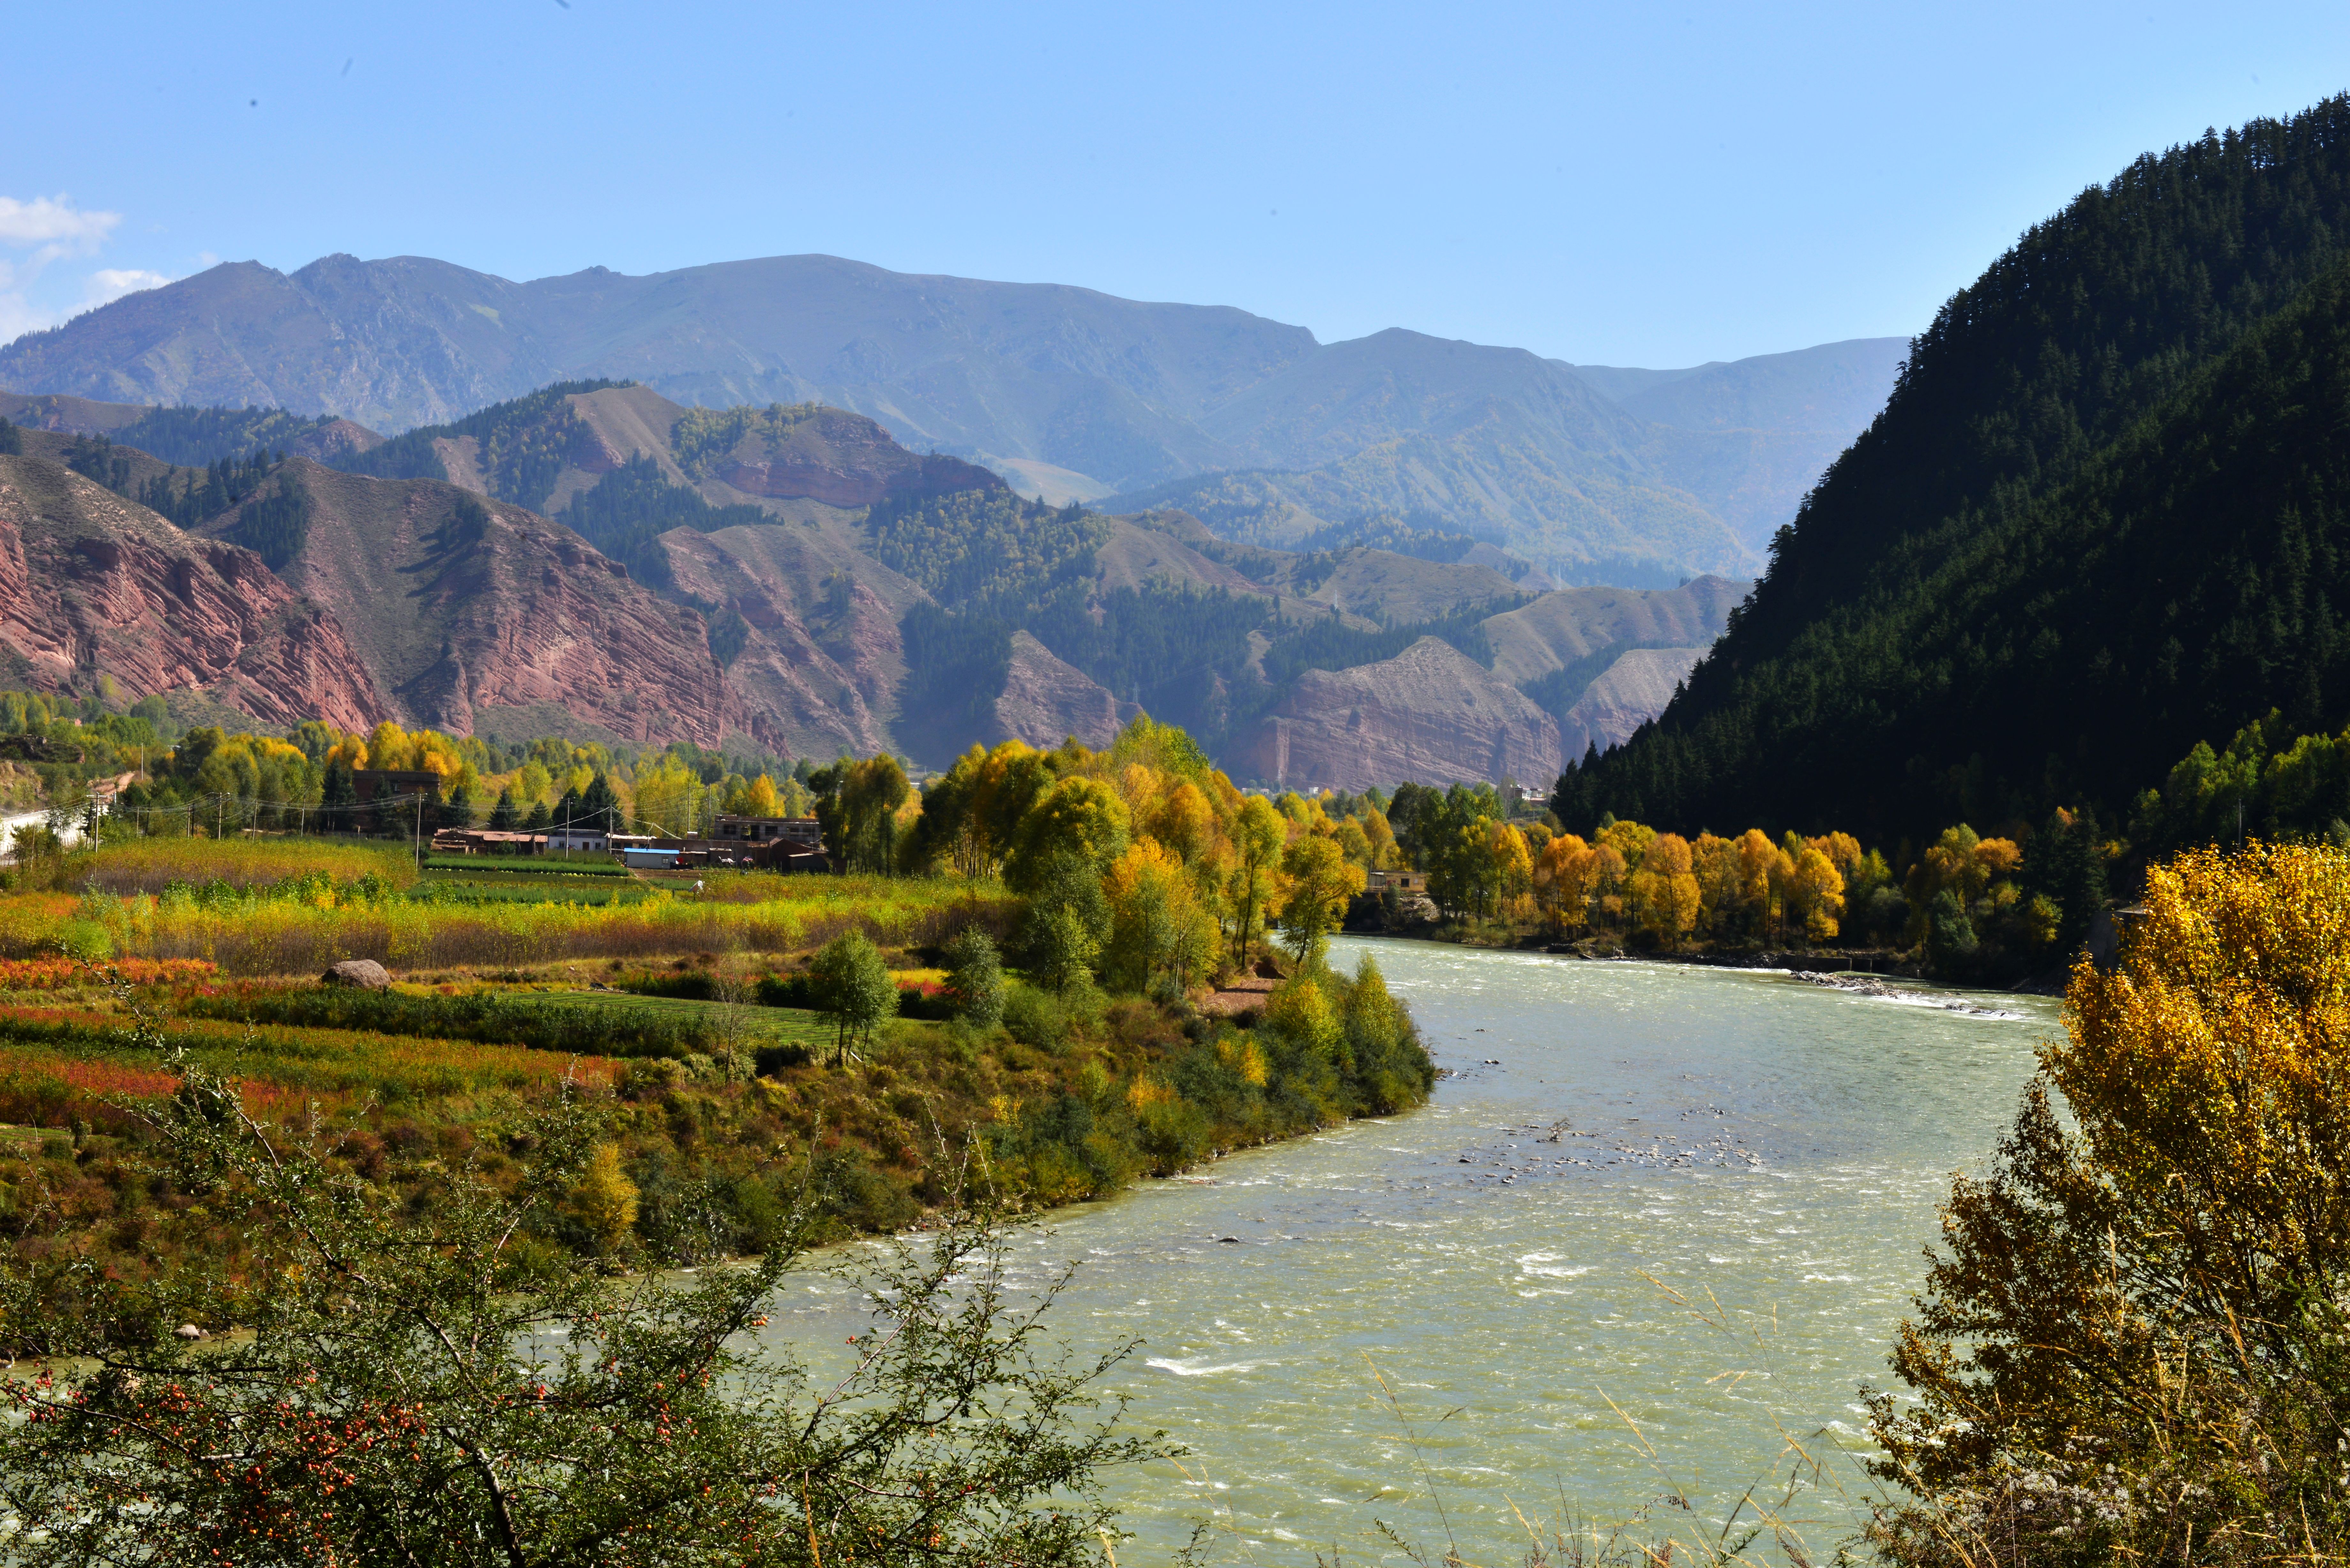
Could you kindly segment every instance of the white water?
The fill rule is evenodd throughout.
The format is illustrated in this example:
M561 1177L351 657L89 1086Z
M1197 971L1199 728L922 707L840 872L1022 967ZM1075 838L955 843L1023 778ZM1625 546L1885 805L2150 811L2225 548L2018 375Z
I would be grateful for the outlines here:
M1413 1009L1446 1076L1426 1109L1227 1158L1194 1174L1064 1213L1026 1242L1038 1279L1060 1260L1081 1260L1077 1281L1056 1312L1061 1335L1082 1349L1135 1336L1144 1344L1113 1378L1139 1426L1166 1428L1191 1456L1121 1479L1115 1492L1139 1541L1119 1553L1126 1563L1162 1561L1208 1519L1210 1561L1309 1563L1336 1546L1351 1560L1401 1560L1374 1528L1383 1521L1440 1557L1450 1539L1472 1563L1517 1562L1528 1521L1622 1520L1676 1489L1717 1520L1750 1484L1792 1468L1782 1434L1816 1444L1832 1482L1793 1510L1814 1547L1848 1536L1862 1492L1860 1383L1883 1381L1890 1334L1918 1283L1951 1171L1987 1159L2032 1069L2032 1044L2057 1028L2054 1002L1997 998L1998 1017L1850 995L1773 974L1487 952L1436 945L1347 940L1337 961L1370 950ZM792 1293L774 1332L808 1340L834 1332L845 1301L820 1282ZM1649 1533L1689 1535L1693 1520L1665 1508Z

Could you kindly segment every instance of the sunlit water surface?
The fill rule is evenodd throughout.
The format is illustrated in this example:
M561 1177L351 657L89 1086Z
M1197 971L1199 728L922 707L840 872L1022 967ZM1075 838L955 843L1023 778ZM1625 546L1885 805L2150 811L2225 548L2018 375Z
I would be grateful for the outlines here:
M1336 944L1341 964L1372 952L1448 1074L1425 1109L1222 1159L1193 1175L1065 1212L1022 1245L1035 1279L1074 1259L1077 1278L1055 1312L1061 1337L1080 1347L1142 1341L1113 1379L1139 1426L1165 1428L1191 1455L1119 1478L1114 1493L1139 1541L1119 1553L1126 1563L1163 1561L1205 1520L1210 1561L1311 1563L1315 1550L1364 1561L1399 1559L1378 1522L1440 1554L1450 1539L1471 1563L1517 1562L1531 1522L1625 1520L1648 1506L1660 1533L1697 1522L1658 1500L1677 1490L1718 1521L1751 1484L1790 1469L1783 1433L1825 1459L1829 1482L1792 1509L1815 1544L1849 1535L1861 1490L1859 1384L1882 1382L1891 1332L1917 1285L1952 1171L1985 1162L2058 1015L2049 1000L1970 997L1993 1014L1854 996L1780 975L1347 939ZM835 1341L847 1298L832 1281L795 1283L770 1331L804 1344Z

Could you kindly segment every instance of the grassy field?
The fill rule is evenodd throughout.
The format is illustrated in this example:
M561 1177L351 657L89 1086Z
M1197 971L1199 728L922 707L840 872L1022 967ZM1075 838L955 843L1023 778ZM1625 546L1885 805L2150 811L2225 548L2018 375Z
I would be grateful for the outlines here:
M942 880L714 873L701 893L617 874L523 872L483 858L419 875L406 849L346 839L144 839L69 857L65 868L68 890L0 894L0 961L69 954L211 961L228 976L315 975L340 959L373 959L396 970L510 969L571 961L645 961L702 953L768 956L807 950L854 927L887 948L928 948L971 921L1003 933L1014 902L998 884Z
M624 866L605 857L590 856L440 856L427 855L422 867L429 872L452 872L466 877L485 877L500 874L521 876L598 877L607 878L625 878L632 875Z
M203 884L218 881L239 888L271 885L317 873L336 883L355 883L370 874L401 889L418 877L413 856L406 846L357 840L289 836L279 838L140 838L109 846L99 851L75 857L74 878L77 890L123 897L162 894L172 883Z
M409 888L406 897L412 903L447 907L499 904L575 904L588 908L629 908L668 891L629 880L608 878L548 878L501 876L462 877L430 872Z

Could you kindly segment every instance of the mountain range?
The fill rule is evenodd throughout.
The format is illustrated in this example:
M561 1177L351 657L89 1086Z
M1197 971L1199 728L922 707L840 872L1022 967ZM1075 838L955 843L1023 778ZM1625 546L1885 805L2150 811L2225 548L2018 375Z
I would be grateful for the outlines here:
M994 470L1024 495L1118 510L1183 509L1227 537L1278 547L1380 516L1464 533L1513 553L1559 581L1665 587L1694 574L1745 574L1829 461L1875 417L1908 346L1903 339L1866 339L1671 372L1588 367L1397 329L1339 344L1233 308L1129 301L1079 288L899 274L826 255L773 257L631 277L601 268L521 284L428 258L335 255L286 275L255 263L226 263L0 347L0 387L134 406L275 407L397 435L568 380L628 379L688 407L825 404L876 419L905 447L961 457Z
M1572 753L1622 739L1721 630L1745 585L1706 576L1671 588L1555 587L1534 565L1469 535L1390 526L1381 539L1297 553L1230 540L1171 509L1115 514L1024 499L987 467L901 446L869 417L825 406L686 408L639 384L567 383L389 438L332 415L109 404L67 395L1 394L0 646L9 680L49 688L168 692L191 718L229 710L277 725L314 714L353 728L386 718L454 732L740 745L791 756L896 749L935 766L972 742L1106 740L1139 707L1187 724L1240 776L1276 784L1363 786L1404 779L1551 778Z

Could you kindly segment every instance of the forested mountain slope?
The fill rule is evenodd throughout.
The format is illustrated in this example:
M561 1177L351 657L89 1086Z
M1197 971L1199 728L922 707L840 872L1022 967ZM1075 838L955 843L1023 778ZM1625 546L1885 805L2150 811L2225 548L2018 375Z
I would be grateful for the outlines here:
M2033 231L1939 314L1876 424L1835 464L1774 549L1771 570L1667 714L1620 749L1561 779L1557 804L1570 827L1606 811L1690 827L1754 819L1804 828L1829 823L1888 838L1963 816L1994 823L2084 801L2114 809L2199 739L2219 740L2275 704L2303 724L2337 720L2350 697L2336 627L2350 606L2340 507L2350 331L2342 237L2350 223L2350 99L2336 99L2285 122L2258 122L2140 161Z

